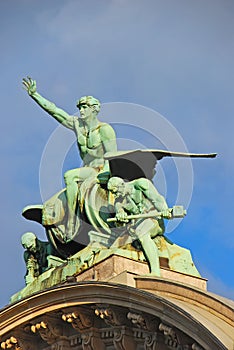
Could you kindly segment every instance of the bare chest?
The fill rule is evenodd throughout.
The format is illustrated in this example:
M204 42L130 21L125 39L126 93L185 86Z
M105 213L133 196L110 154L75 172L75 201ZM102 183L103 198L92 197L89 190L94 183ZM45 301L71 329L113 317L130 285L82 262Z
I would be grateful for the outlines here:
M77 141L80 148L83 148L94 149L98 147L102 144L102 141L100 133L99 127L93 130L88 130L83 127L81 127L77 136L78 136Z

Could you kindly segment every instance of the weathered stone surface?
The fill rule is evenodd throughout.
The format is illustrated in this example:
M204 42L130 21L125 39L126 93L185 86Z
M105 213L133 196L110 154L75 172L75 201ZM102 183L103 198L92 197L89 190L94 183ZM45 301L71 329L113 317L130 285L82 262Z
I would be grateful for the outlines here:
M174 349L188 350L192 349L219 350L232 350L234 345L234 303L192 286L184 285L175 281L170 281L157 277L142 277L136 277L137 283L145 283L137 288L109 282L74 282L45 290L11 305L0 312L0 335L2 345L14 337L21 349L29 349L26 344L37 344L34 349L42 350L57 349L66 350L75 348L79 350L88 349L146 349L163 350ZM164 288L157 288L164 283Z
M110 248L105 247L96 242L93 242L80 252L71 257L65 264L48 270L39 276L23 289L11 297L11 302L14 302L32 294L59 284L66 282L69 277L76 276L77 281L99 280L103 281L115 279L121 281L117 276L122 274L125 271L138 275L144 275L148 274L148 266L144 259L143 253L127 245L121 248L117 246ZM173 265L173 258L171 263L170 256L168 250L177 251L177 246L172 249L170 244L165 241L163 237L161 237L164 248L159 259L162 262L160 271L161 276L169 279L180 280L186 283L196 285L201 288L206 288L206 281L196 274L196 269L194 266L195 276L186 273L187 269L183 270L184 274L179 273L171 269L165 268L165 262L162 258L168 259L169 263ZM178 247L178 255L182 252L180 256L183 257L183 253L186 256L191 253L185 249ZM130 284L135 285L133 280L131 280ZM169 245L169 249L165 248ZM187 262L186 266L188 266L188 258ZM191 264L192 267L192 259Z

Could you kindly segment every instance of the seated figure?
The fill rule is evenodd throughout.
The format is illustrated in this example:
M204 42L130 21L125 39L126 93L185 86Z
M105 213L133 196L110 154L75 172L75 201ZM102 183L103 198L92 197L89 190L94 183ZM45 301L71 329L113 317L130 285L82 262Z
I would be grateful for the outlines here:
M109 172L109 165L107 160L104 160L104 154L111 151L114 152L117 150L115 133L112 127L106 123L100 122L97 118L100 108L100 102L95 97L89 96L81 97L77 102L77 106L80 112L80 117L72 116L43 97L37 92L36 85L36 81L28 77L27 79L23 79L23 84L28 93L37 104L64 126L72 130L76 135L78 147L83 163L83 167L67 171L64 176L66 187L66 191L68 210L68 217L66 231L66 241L68 242L72 240L74 234L75 218L75 213L77 204L78 192L78 188L77 184L82 182L92 177L96 177L99 172Z

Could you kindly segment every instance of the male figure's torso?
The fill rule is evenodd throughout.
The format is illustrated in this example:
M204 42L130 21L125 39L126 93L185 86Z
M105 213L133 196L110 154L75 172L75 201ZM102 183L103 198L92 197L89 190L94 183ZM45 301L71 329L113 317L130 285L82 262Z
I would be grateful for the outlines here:
M105 154L104 144L101 135L101 128L107 124L99 122L96 127L89 129L79 120L81 119L74 117L74 132L76 133L78 146L83 163L84 166L97 167L103 166L104 162L104 152Z

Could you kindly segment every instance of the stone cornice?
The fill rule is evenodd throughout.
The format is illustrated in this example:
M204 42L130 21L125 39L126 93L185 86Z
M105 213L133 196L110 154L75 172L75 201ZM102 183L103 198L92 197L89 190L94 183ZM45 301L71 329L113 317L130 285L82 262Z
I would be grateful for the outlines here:
M178 304L171 299L158 295L131 287L119 284L100 282L81 282L77 283L67 284L52 288L31 296L22 300L3 309L0 314L0 335L4 336L23 324L30 322L34 319L45 314L49 314L69 307L83 305L93 305L106 304L133 310L160 318L161 321L165 323L183 330L183 332L194 339L207 350L222 349L230 349L230 343L233 347L233 339L229 336L222 336L212 333L202 322L203 318L199 319L199 315L195 316L190 313ZM211 296L206 292L202 293L209 299ZM222 300L221 304L224 305Z

